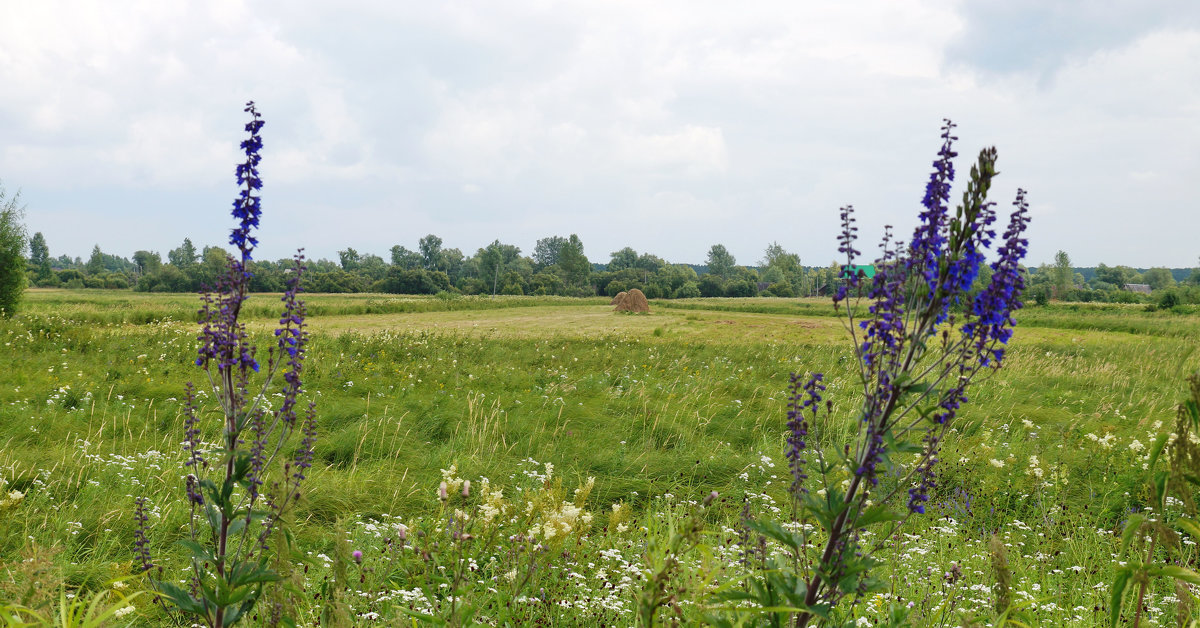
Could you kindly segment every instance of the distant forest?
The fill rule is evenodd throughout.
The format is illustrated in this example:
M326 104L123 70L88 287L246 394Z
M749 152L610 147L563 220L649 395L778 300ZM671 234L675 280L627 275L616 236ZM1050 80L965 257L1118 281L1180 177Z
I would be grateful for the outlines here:
M671 263L655 255L627 247L611 253L605 263L592 262L585 254L582 241L575 235L540 238L531 253L523 256L520 247L496 241L468 256L456 248L444 248L442 239L432 234L420 239L415 250L393 245L388 259L349 248L338 252L338 260L307 260L306 291L326 293L352 293L435 294L440 292L466 294L609 296L637 287L652 299L708 297L794 296L825 296L835 290L843 272L838 261L820 266L802 265L800 256L773 242L765 247L762 258L744 266L721 243L711 246L704 265ZM63 255L53 257L42 232L30 238L28 269L30 285L41 287L127 289L150 292L196 292L214 284L226 267L227 250L209 245L199 250L188 238L164 257L157 251L137 250L131 259L107 253L95 245L88 259ZM1075 267L1061 250L1053 263L1028 269L1029 295L1040 303L1049 300L1155 303L1166 307L1200 303L1200 268L1135 268L1124 266ZM263 292L282 292L293 261L253 261L251 290ZM976 282L980 289L991 276L986 267Z

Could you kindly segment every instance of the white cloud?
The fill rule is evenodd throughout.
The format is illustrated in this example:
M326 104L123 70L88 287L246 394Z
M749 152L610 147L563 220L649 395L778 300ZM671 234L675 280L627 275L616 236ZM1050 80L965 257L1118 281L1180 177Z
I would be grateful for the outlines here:
M177 196L182 207L209 203L218 222L227 202L209 199L232 181L245 99L256 98L267 119L263 168L268 203L288 207L287 233L327 258L346 246L380 253L432 231L468 252L497 238L529 248L539 236L578 232L596 262L626 244L678 261L700 261L710 245L720 241L749 263L774 239L813 263L826 263L835 250L836 208L852 202L860 209L866 243L884 221L904 231L914 218L943 115L959 121L963 163L983 145L998 144L1001 160L998 200L1005 204L1018 184L1029 189L1036 220L1031 257L1037 262L1063 247L1079 263L1191 264L1196 252L1184 229L1161 228L1191 220L1191 175L1200 165L1200 69L1185 60L1200 58L1199 12L1177 3L1171 13L1120 0L1111 11L1070 9L1075 2L1017 2L990 9L982 2L869 0L856 3L605 2L401 3L367 0L329 3L267 1L73 3L45 0L8 6L0 30L0 175L8 186L24 188L31 215L56 249L85 254L96 239L118 251L175 246L196 224L176 219L148 231L161 198ZM91 208L114 232L76 233L77 220L55 220Z

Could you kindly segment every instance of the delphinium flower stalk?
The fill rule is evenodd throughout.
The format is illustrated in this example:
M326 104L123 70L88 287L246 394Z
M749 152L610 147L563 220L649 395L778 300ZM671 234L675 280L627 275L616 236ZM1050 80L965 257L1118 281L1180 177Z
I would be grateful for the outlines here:
M303 418L297 416L307 338L304 302L299 299L305 267L303 252L297 253L282 301L283 309L263 371L256 348L239 317L247 296L255 237L262 210L258 167L263 144L259 133L264 123L252 101L244 109L252 117L245 127L249 137L240 144L246 158L235 170L240 191L231 211L237 222L229 241L237 250L214 289L201 296L199 348L196 365L203 369L222 417L221 441L217 447L201 443L201 412L193 384L187 383L184 406L186 493L191 513L187 546L191 554L191 583L186 589L168 581L154 581L154 586L179 610L214 628L223 628L249 616L266 585L282 578L272 567L272 537L287 510L300 497L300 486L311 464L316 435L315 411L311 402ZM273 408L266 398L279 378L280 405ZM138 557L144 568L152 563L145 543L138 545ZM302 439L291 454L287 451L292 435L299 430Z
M996 149L981 150L959 205L952 212L949 204L954 176L954 125L947 120L942 129L942 143L925 191L919 223L909 241L897 240L887 227L873 277L868 278L857 264L857 230L851 206L842 208L839 250L844 256L843 281L834 298L852 339L862 400L854 439L836 452L837 463L818 447L806 452L820 407L823 374L813 374L802 392L794 374L788 427L789 459L793 477L792 493L802 511L824 527L825 544L806 576L795 624L804 626L849 594L859 595L877 586L869 575L873 555L910 515L924 513L931 491L936 489L936 467L941 444L967 396L968 386L981 373L1000 368L1024 285L1020 262L1026 251L1024 232L1029 219L1024 190L1019 190L988 284L972 298L971 292L995 235L996 210L986 196L995 175ZM809 465L818 465L823 496L819 498L807 490ZM862 540L862 530L885 523L889 526L867 546ZM840 462L845 476L829 471Z

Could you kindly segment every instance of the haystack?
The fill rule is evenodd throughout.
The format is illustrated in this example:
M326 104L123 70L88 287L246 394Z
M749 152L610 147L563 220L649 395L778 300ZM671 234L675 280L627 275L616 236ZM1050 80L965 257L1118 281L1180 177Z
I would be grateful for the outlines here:
M635 288L629 290L625 298L616 304L615 311L622 312L649 313L649 309L648 302L644 294L641 290Z
M618 305L622 302L628 297L628 293L624 291L619 291L613 298L610 302L610 305Z

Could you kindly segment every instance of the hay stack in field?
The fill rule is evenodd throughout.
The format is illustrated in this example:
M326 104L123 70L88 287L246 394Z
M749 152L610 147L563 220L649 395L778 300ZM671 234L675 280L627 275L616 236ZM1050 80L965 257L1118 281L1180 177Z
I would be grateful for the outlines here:
M622 312L649 313L649 309L648 302L644 294L641 290L635 288L628 291L627 296L622 300L616 304L615 311Z
M621 291L617 294L616 294L610 302L610 305L619 305L628 297L628 293L624 291Z

